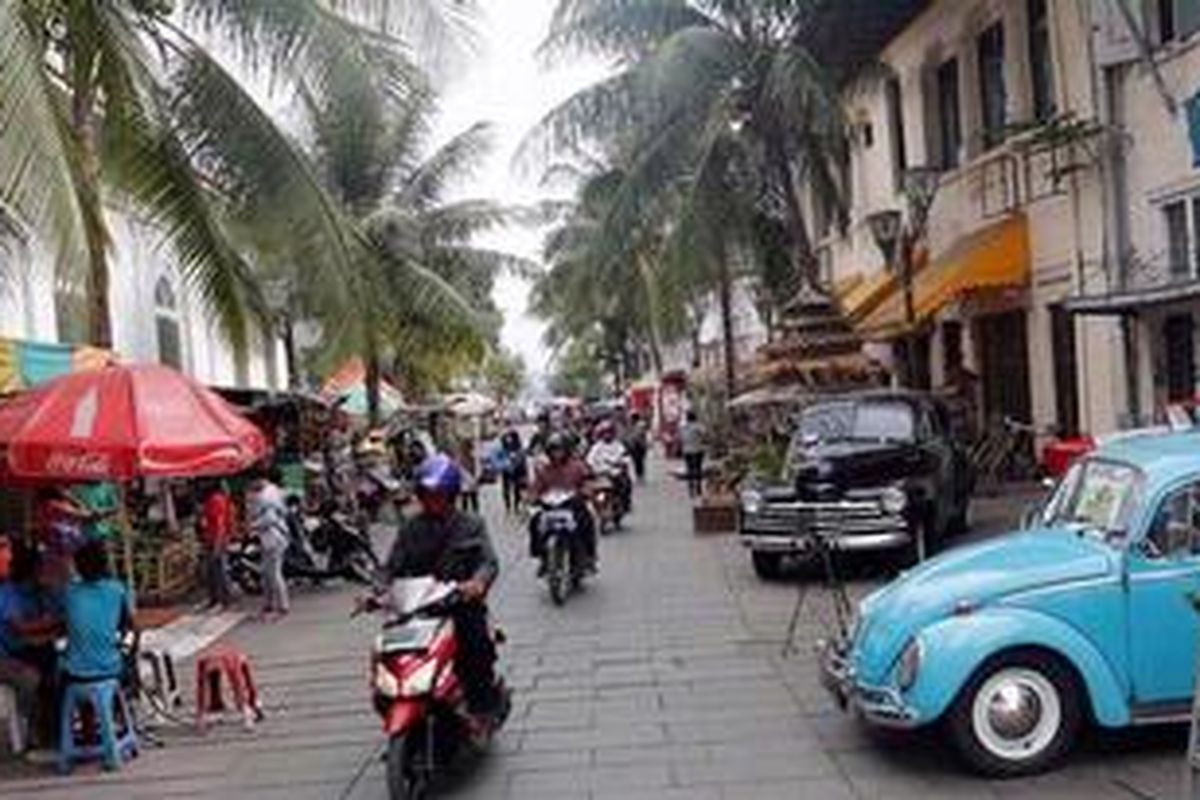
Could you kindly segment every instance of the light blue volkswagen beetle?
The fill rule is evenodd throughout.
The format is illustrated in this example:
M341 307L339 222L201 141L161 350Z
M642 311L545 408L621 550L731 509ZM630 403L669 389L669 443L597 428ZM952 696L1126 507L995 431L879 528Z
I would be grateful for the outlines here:
M1192 694L1199 622L1191 597L1200 590L1200 432L1139 434L1109 443L1073 467L1024 531L948 552L917 567L862 601L847 641L827 643L821 647L822 680L838 699L876 725L909 728L940 722L969 765L989 775L1014 776L1046 770L1069 750L1082 724L1091 723L1110 728L1187 719Z

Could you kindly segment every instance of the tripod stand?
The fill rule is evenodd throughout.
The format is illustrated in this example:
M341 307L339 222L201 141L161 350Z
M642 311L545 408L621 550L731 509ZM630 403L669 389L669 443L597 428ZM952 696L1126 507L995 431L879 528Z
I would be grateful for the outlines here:
M822 577L823 585L830 595L833 608L835 629L833 633L838 642L844 642L848 635L848 623L852 615L849 597L835 567L834 556L836 545L831 539L831 533L822 526L819 512L809 534L810 547L815 551L813 557L819 560L823 573ZM784 658L798 652L795 640L800 618L813 585L798 578L797 594L781 653Z

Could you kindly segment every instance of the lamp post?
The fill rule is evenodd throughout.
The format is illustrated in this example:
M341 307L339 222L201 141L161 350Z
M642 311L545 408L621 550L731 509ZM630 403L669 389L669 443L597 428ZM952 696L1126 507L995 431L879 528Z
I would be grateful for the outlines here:
M905 327L901 341L903 352L901 374L903 385L912 388L916 382L915 354L915 335L916 321L913 282L914 265L913 252L916 245L925 235L928 224L928 215L937 192L940 174L937 169L930 167L912 167L903 176L902 186L906 207L906 214L896 209L887 209L870 214L866 220L877 246L889 267L899 269L904 297Z

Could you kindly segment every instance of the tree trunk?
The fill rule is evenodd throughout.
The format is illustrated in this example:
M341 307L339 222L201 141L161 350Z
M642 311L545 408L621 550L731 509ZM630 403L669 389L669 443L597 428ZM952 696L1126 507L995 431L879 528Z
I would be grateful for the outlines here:
M732 299L733 288L726 249L722 244L716 254L718 261L718 290L722 329L725 393L728 401L736 395L736 354Z
M285 363L288 374L287 385L289 390L295 391L301 387L301 377L298 372L298 365L295 341L294 323L290 314L285 314L282 320L282 335L284 347Z
M371 427L375 427L380 424L381 408L381 367L378 349L373 333L369 333L367 339L364 358L365 364L365 389L367 405L368 422Z
M819 279L819 265L807 227L790 159L781 144L775 138L769 138L767 146L768 157L775 172L784 201L786 213L786 225L792 240L794 250L793 255L794 267L801 282L801 286L820 290Z
M72 77L71 128L79 149L79 166L76 191L83 217L88 255L86 286L88 309L88 341L94 346L109 349L113 347L109 291L110 278L107 257L108 236L105 228L95 111L96 89L93 74L94 58L79 54L73 61Z

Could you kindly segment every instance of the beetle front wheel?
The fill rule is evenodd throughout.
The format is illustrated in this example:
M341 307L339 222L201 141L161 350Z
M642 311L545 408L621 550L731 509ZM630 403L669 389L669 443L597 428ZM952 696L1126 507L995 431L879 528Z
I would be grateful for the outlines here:
M987 775L1004 778L1035 774L1051 768L1071 749L1081 723L1080 696L1074 674L1060 659L1040 653L1016 653L992 662L981 669L959 695L947 718L949 732L958 750L972 768Z

